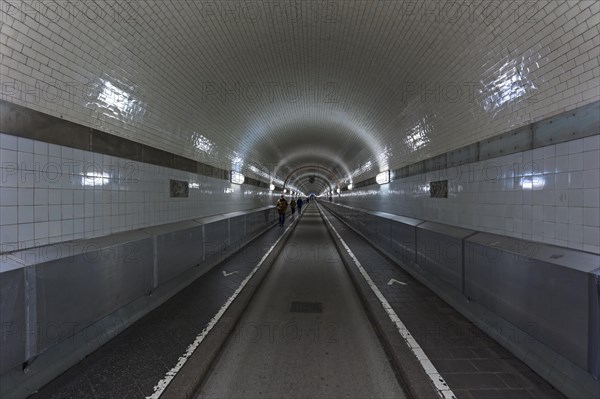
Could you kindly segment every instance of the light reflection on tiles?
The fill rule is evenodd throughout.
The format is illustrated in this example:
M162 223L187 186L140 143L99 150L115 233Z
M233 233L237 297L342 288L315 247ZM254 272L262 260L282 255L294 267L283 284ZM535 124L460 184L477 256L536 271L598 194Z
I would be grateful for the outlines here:
M573 248L600 253L600 170L595 160L600 158L600 135L545 147L536 152L545 158L533 160L533 151L527 151L442 170L395 180L381 186L375 185L344 192L339 196L335 195L335 201L350 205L424 219ZM555 158L552 154L559 154L569 147L578 152L571 154L589 160L580 170L570 171L568 163L540 173L532 174L532 170L542 170L539 164ZM429 198L429 182L448 179L449 192L447 199Z
M184 36L173 33L203 11L200 2L181 2L181 7L172 10L167 3L154 3L150 6L136 0L125 0L118 2L77 2L78 13L70 13L68 2L55 4L59 18L50 19L38 13L43 22L29 28L4 9L3 28L14 38L3 41L3 65L8 84L16 84L21 90L0 92L2 99L201 161L239 165L237 158L276 163L291 150L288 145L295 126L309 120L336 137L335 143L349 142L354 148L365 147L363 151L344 160L356 182L362 174L391 169L475 142L557 113L576 108L599 99L597 24L598 2L537 2L535 15L523 16L512 7L501 7L492 27L486 18L473 18L468 11L448 20L435 5L430 18L403 12L403 2L382 2L375 10L370 2L337 2L336 20L325 29L303 29L305 40L272 43L271 37L290 37L311 18L290 25L283 15L271 15L270 28L245 18L235 21L236 30L224 21L206 24ZM110 18L116 7L136 10L135 34L119 34L133 29L128 20ZM48 96L47 89L33 96L29 89L52 87L59 80L73 86L56 96ZM323 15L318 2L300 2L304 15ZM347 32L355 30L355 14L365 22L352 40L347 40ZM281 95L286 86L299 91L300 101ZM384 160L377 158L387 149L395 155ZM47 31L51 30L62 44L56 46ZM90 15L95 15L93 31L88 29ZM424 119L430 126L429 131L416 123ZM330 143L327 150L338 153L340 148ZM431 124L427 115L434 115L439 123ZM363 73L367 64L377 73ZM242 50L222 43L238 43ZM158 15L162 24L154 23Z
M266 188L244 185L236 185L224 180L199 175L187 172L54 145L50 145L27 139L0 134L0 143L3 159L0 169L0 223L2 251L18 247L23 248L75 239L95 237L158 224L167 223L210 215L274 205L277 194ZM189 181L189 198L170 198L169 193L169 179ZM49 160L41 164L25 164L25 168L17 167L17 154L32 154L33 146ZM16 151L15 141L28 151ZM48 153L61 155L49 157Z

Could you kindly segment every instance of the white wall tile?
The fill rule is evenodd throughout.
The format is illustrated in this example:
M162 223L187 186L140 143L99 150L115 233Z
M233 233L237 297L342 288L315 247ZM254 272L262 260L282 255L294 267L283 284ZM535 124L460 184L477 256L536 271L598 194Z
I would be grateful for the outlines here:
M321 43L308 49L306 60L319 59L337 73L332 75L308 65L276 74L299 83L307 75L334 79L344 94L338 103L302 104L236 101L224 105L202 99L202 82L215 81L214 70L225 84L240 79L260 84L273 78L254 73L247 65L296 65L297 48L284 46L274 55L254 48L274 32L261 30L262 25L243 21L232 30L230 24L202 25L209 33L200 41L170 31L192 21L198 6L195 2L182 3L181 8L172 9L168 3L153 2L149 11L136 14L138 35L119 34L133 28L125 21L97 17L90 23L86 15L90 7L99 7L113 16L114 2L76 3L79 14L27 27L22 11L10 16L5 9L0 10L5 29L26 26L28 30L10 38L4 36L2 66L8 80L21 84L72 82L82 85L108 82L128 92L136 103L134 108L119 111L100 97L66 96L59 100L2 94L1 98L29 108L202 161L213 161L192 144L198 132L210 136L222 158L217 162L228 162L232 151L247 147L245 158L261 160L269 154L276 164L289 141L277 148L278 133L286 128L279 121L306 119L327 125L345 123L335 143L348 143L348 148L365 148L352 156L350 167L363 165L387 145L393 155L389 160L390 168L431 156L599 100L597 17L571 1L560 5L565 11L552 13L557 4L548 1L540 5L540 15L547 15L541 24L526 28L508 14L497 37L484 22L467 20L446 25L430 21L408 24L371 24L353 41L344 41L347 29L354 29L356 11L371 19L377 15L363 12L370 3L340 3L339 22L329 28L332 40L323 43L319 30L307 30L307 43ZM0 207L41 204L32 190L48 188L48 234L52 241L80 233L62 229L62 206L73 205L73 216L80 216L82 204L85 234L101 234L190 218L212 213L251 208L273 202L268 193L249 186L254 195L224 195L226 184L214 179L203 180L201 189L192 189L187 201L168 199L168 178L189 179L186 173L0 134L0 148L14 153L0 153L2 163L23 160L26 169L34 169L36 162L62 165L60 181L37 180L35 174L22 174L18 179L6 178L0 184ZM534 160L547 182L542 191L523 190L518 180L493 185L482 176L480 163L476 181L461 177L462 192L452 191L449 200L430 201L417 188L421 177L392 182L393 189L406 190L400 205L381 193L347 201L380 209L473 227L534 235L547 230L533 226L533 214L525 212L524 206L582 207L593 204L594 192L585 196L576 174L572 184L552 172L566 174L583 171L583 189L598 189L598 136L499 158L504 176L522 175L524 165ZM479 82L484 85L471 101L396 101L406 81L421 82ZM134 166L137 182L121 182L105 186L81 186L81 180L69 180L63 162L82 160L107 172L115 162ZM500 102L495 88L507 71L518 70L522 86L530 95ZM355 46L373 49L369 55L382 70L365 75L362 62L350 62L338 54L363 55ZM423 129L429 141L415 150L407 146L405 133L415 130ZM444 28L443 40L433 42L432 52L422 53L417 38L427 37ZM157 45L164 49L188 48L190 39L199 52L181 52L179 58L151 52ZM278 37L289 37L298 26L276 19L272 25ZM409 58L397 57L397 41L401 40L420 57ZM49 38L58 27L74 39L57 46ZM107 48L133 48L127 66ZM399 3L382 2L380 14L394 17ZM529 218L512 224L502 219L508 212ZM224 43L246 43L248 52L220 46ZM156 70L170 70L172 79L156 79ZM453 68L437 63L431 54L441 54ZM513 213L501 207L507 203L522 209ZM545 26L553 26L552 34L539 36ZM521 174L509 169L514 162L520 164ZM404 70L402 82L389 78ZM186 112L195 104L202 112ZM143 3L128 2L134 10ZM202 69L193 67L201 57ZM160 15L161 25L151 18Z
M544 161L553 160L553 154L568 153L570 148L575 154L558 156L560 173L549 171L542 175L517 177L510 179L492 180L481 177L476 182L462 175L458 182L449 181L450 190L448 199L431 200L422 189L429 181L427 176L419 175L393 181L387 190L378 185L343 193L337 201L362 208L373 209L429 220L452 224L474 229L576 248L590 250L592 243L584 240L583 226L596 227L600 224L600 169L582 170L578 164L571 164L577 170L569 170L569 156L578 156L581 160L587 152L592 153L596 150L577 152L584 149L585 139L570 147L569 142L551 146L555 151L545 149L536 153L549 156ZM502 164L499 158L486 161L489 165L493 163L505 171L515 159L529 159L534 152L529 151L512 157L501 157L508 164ZM526 185L531 179L544 184L538 186Z
M20 223L18 226L18 238L20 243L34 240L34 223Z
M33 153L33 140L26 138L18 137L17 142L18 146L17 148L20 153Z
M61 231L62 225L62 221L60 220L56 220L54 221L50 221L49 224L49 234L48 232L49 237L56 237L60 238L62 234L61 235L62 229ZM54 242L58 242L55 240L51 241Z
M92 83L102 85L106 82L130 94L136 104L121 111L99 91L95 99L77 92L54 100L20 93L2 97L30 108L200 160L211 158L193 146L194 134L202 129L223 156L218 162L226 162L242 137L250 159L261 159L268 152L276 164L280 150L271 138L288 145L280 135L282 122L302 117L328 125L344 119L344 137L356 148L375 146L355 155L358 164L377 158L379 149L388 146L395 155L389 161L391 168L482 139L599 99L597 20L597 15L580 8L577 1L560 4L566 11L555 14L556 2L540 2L539 12L544 18L526 28L509 6L499 11L502 29L490 30L489 24L465 11L456 22L403 14L403 2L382 2L375 11L369 2L340 2L336 8L336 21L325 30L308 29L311 17L292 25L281 12L268 17L269 27L240 16L224 15L224 23L203 24L201 41L194 33L179 35L179 27L191 25L203 6L201 2L183 2L176 9L156 1L150 5L134 0L115 2L77 2L77 13L69 13L70 3L56 3L62 17L52 19L41 17L39 23L17 7L15 12L1 11L4 24L3 67L6 75L20 85L50 84L56 81L73 82L79 87ZM267 89L274 76L282 80L275 83L304 82L307 76L333 80L339 87L339 102L293 103L286 101L248 101L241 97L221 104L206 99L205 82L228 85L238 81ZM419 84L479 82L474 98L422 100L418 94L412 99L403 98L403 84ZM402 133L421 128L427 132L428 142L413 152ZM277 43L277 52L258 47L273 37L292 37L297 29L303 29L306 40ZM114 20L115 4L125 4L136 12L136 26L125 20ZM356 14L364 21L361 32L351 41L344 39L356 24ZM366 61L379 67L375 74L363 74L366 53L355 48L370 48ZM504 84L515 84L526 94L497 92ZM122 54L109 48L129 49L126 69L123 65ZM268 75L252 67L272 64L275 69ZM156 71L170 70L170 79L155 80ZM419 38L429 38L430 52L421 51ZM397 43L402 43L409 57L397 57ZM67 38L57 45L48 37L57 37L56 31ZM193 103L200 112L187 112ZM97 7L102 10L98 15L89 11ZM242 50L222 43L237 43ZM569 154L561 149L558 144L556 154ZM22 33L12 27L28 27ZM195 68L201 58L203 68Z
M544 174L548 174L555 173L556 171L556 158L552 157L548 157L550 158L545 158L543 161L543 172Z
M556 156L557 157L564 156L569 154L569 142L566 142L562 143L556 144L556 150L555 148Z
M563 155L559 156L557 153L556 162L556 172L558 173L562 173L567 172L570 170L569 165L569 156L567 155Z
M12 225L2 225L0 229L0 243L3 245L15 244L19 242L18 233L18 224Z
M20 146L37 154L10 150L11 159L38 157L43 171L46 166L41 163L58 165L59 174L49 176L45 173L31 172L18 168L15 172L16 162L10 174L5 173L6 178L0 180L0 203L3 244L14 242L23 247L110 234L121 231L233 211L249 209L273 204L274 200L270 191L247 185L237 186L221 180L200 176L186 172L124 160L112 157L78 151L50 144L45 146L36 141L22 140ZM76 163L86 157L107 166L108 179L86 179L70 173L77 173ZM169 182L170 178L198 183L200 188L190 188L190 195L188 199L169 198ZM0 138L7 147L14 147L18 140L7 140L8 135L0 134ZM103 170L99 165L87 164L89 170ZM44 152L60 156L45 158ZM125 173L115 165L126 165ZM224 189L233 189L232 193L225 193ZM85 173L83 164L78 173ZM27 182L20 182L22 176L26 177ZM66 158L76 156L79 160Z
M556 207L556 213L555 211L556 217L556 222L561 223L568 223L569 221L569 208L567 207Z
M568 187L571 189L582 189L583 187L583 171L578 171L574 172L570 172L568 175L569 175L569 183Z
M589 189L585 189L583 190L584 194L584 202L583 206L586 207L592 208L596 208L600 207L600 189L598 188L593 188Z
M577 154L583 152L584 146L583 148L584 140L585 139L577 139L568 142L568 146L569 154Z
M584 151L600 150L600 135L596 135L594 136L588 137L584 139Z
M4 149L16 151L18 150L18 138L15 136L4 134L0 134L0 149Z
M543 146L544 159L553 158L557 157L556 156L556 145L549 145L544 147Z
M583 170L583 155L580 151L579 153L570 154L568 157L569 166L569 170L572 171L576 171Z
M17 189L18 195L18 204L19 206L26 205L33 205L34 203L34 189L32 188L19 188Z
M0 206L0 225L10 225L18 223L18 206Z
M568 236L569 246L574 248L581 249L583 245L583 226L579 224L569 224L569 234Z
M589 150L591 151L586 151L583 155L583 169L588 170L596 170L600 169L600 150Z
M17 164L18 161L17 156L18 152L17 150L5 149L0 149L0 158L1 162L0 166L4 168L14 168Z
M587 226L600 226L600 209L598 208L584 208L584 225Z
M18 189L13 187L0 187L0 206L16 206L18 203Z
M47 241L49 229L49 222L39 222L35 224L34 230L35 234L35 240L46 239Z
M600 244L600 227L584 226L583 229L583 243L586 244L590 245L599 246Z
M569 190L568 191L568 203L570 207L582 207L584 203L584 194L583 190L579 189L571 189Z

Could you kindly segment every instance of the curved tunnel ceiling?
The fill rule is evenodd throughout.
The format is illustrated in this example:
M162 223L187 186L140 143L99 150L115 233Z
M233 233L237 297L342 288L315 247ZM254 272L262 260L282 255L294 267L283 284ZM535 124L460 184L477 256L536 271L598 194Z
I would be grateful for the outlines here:
M297 188L306 195L312 192L316 194L319 194L324 191L335 190L337 187L336 182L332 180L331 176L327 173L317 170L318 171L310 170L305 170L305 171L297 174L290 180L290 184Z
M305 164L307 165L297 166L287 174L284 184L293 184L299 177L308 176L314 176L318 175L325 178L329 181L331 185L336 185L336 186L340 184L340 179L338 175L332 170L324 166L317 164Z
M540 32L548 26L558 29L569 20L553 12L560 2L412 2L392 1L264 2L143 2L132 0L117 2L77 2L70 18L61 20L60 32L88 34L99 45L92 47L83 41L74 57L90 58L90 62L71 62L72 68L59 77L65 81L92 79L98 89L74 98L72 120L82 113L90 117L77 121L178 154L239 171L251 164L283 180L289 164L319 164L337 170L346 183L372 177L380 171L405 165L503 132L561 110L559 104L536 105L555 91L557 71L553 65L565 53L551 48ZM69 60L71 49L60 53L48 51L50 59ZM576 1L565 8L578 6Z

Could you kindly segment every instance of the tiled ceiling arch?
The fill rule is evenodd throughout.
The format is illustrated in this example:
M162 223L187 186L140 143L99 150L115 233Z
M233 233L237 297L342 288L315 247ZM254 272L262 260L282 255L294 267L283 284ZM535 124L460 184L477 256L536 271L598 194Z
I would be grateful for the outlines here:
M31 44L28 56L49 67L37 77L42 84L76 88L62 91L59 101L10 97L5 99L198 160L241 170L249 164L267 174L276 169L276 180L283 178L286 161L309 164L336 165L347 181L359 181L388 168L395 168L492 136L597 99L597 76L587 74L573 81L565 64L597 62L585 70L597 68L598 48L588 47L590 33L597 38L598 6L594 1L563 2L559 1L529 2L497 1L464 2L396 1L240 2L152 1L127 0L116 2L24 2L35 12L11 12L10 18L21 18L29 31L39 31L39 43Z
M311 165L307 165L289 174L287 181L287 185L296 186L301 182L304 183L304 180L310 180L311 177L318 178L322 181L326 183L333 188L339 186L341 182L336 174L332 171L326 168L314 167Z
M299 174L292 179L291 184L299 190L305 195L309 195L310 193L314 193L318 195L324 192L328 192L337 188L335 182L331 181L331 178L323 174L319 173L312 173L307 172Z

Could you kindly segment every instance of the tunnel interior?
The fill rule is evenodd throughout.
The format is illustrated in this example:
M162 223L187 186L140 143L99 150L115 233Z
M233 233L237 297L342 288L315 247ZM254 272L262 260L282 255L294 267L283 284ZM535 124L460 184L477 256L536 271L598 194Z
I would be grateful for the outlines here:
M151 361L129 357L121 362L145 363L131 388L135 394L158 398L172 381L161 379L176 361L169 344L188 346L210 324L235 293L273 264L274 275L283 267L273 254L324 242L337 252L339 272L346 271L366 304L377 303L390 318L376 328L418 317L407 302L471 333L476 325L492 338L490 345L448 350L430 362L425 353L439 355L426 339L423 351L401 327L396 331L411 348L437 397L511 394L527 397L599 397L600 313L598 306L600 255L600 6L597 1L303 1L15 1L0 4L0 317L2 336L0 351L0 394L10 397L51 394L68 376L85 380L85 396L108 394L111 388L74 372L80 361L117 336L122 345L169 340L160 356L140 349ZM171 312L184 322L164 325L159 333L128 342L127 337ZM303 213L278 215L275 205L282 195L289 200L315 196ZM205 312L191 323L187 318L202 301ZM203 298L190 295L192 285L202 291ZM486 372L484 359L499 367ZM423 340L421 325L410 326ZM397 348L394 339L383 346Z

